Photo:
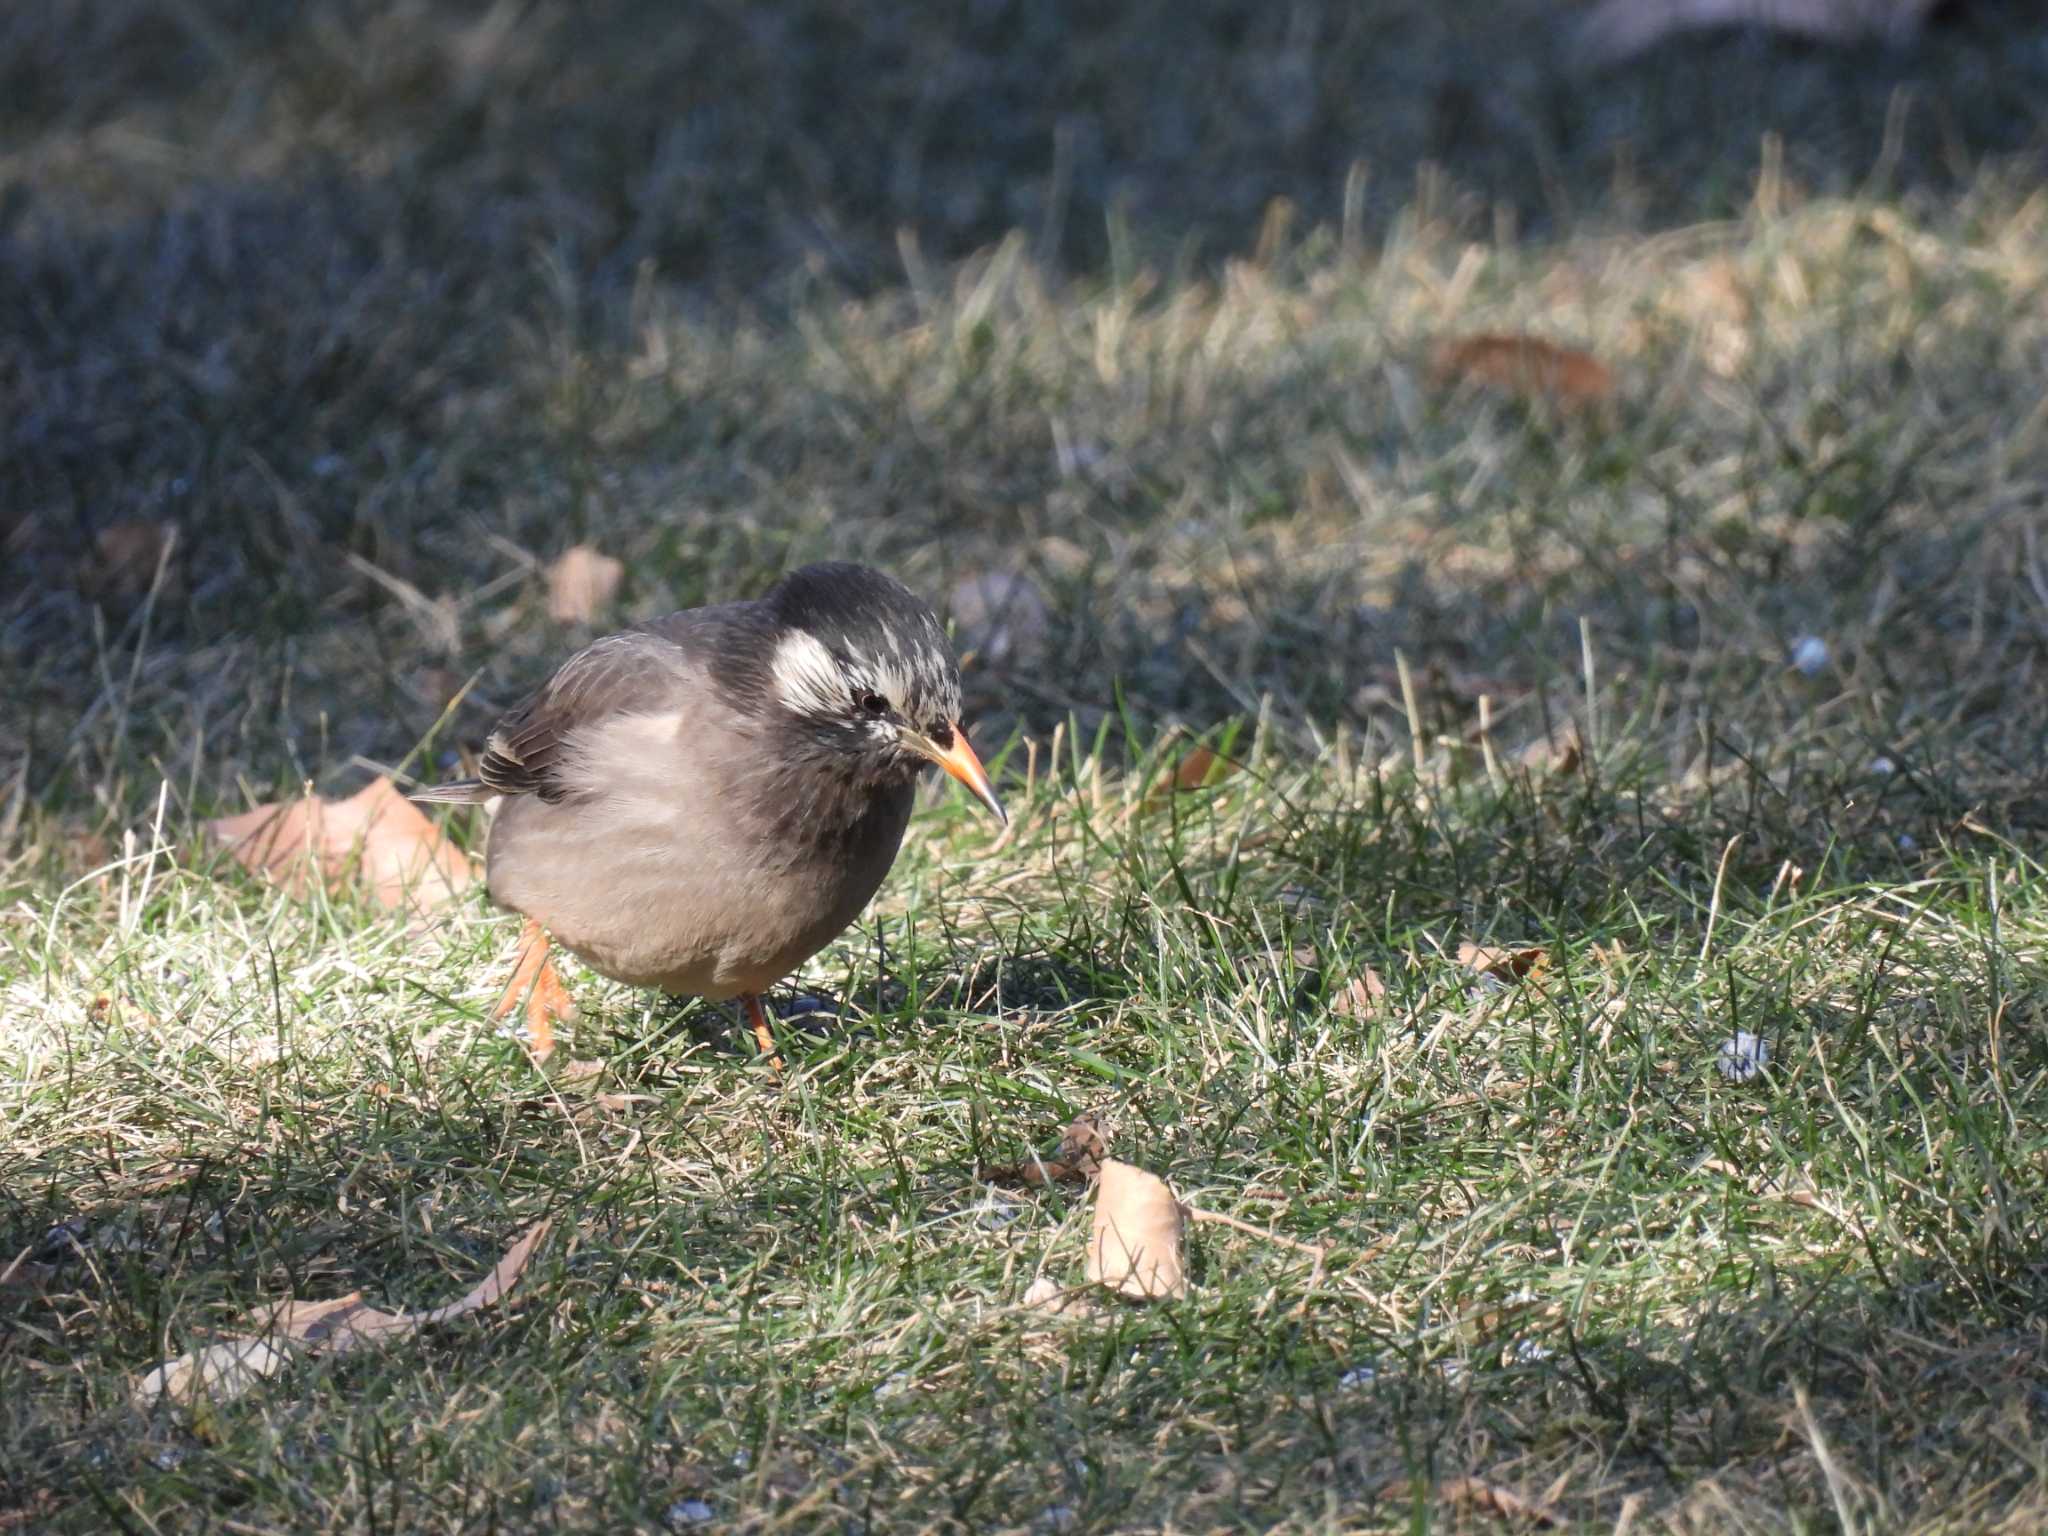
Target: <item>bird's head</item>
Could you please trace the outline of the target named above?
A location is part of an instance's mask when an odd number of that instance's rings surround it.
[[[933,762],[969,789],[1001,821],[1007,817],[960,723],[960,675],[943,630],[931,608],[895,579],[855,563],[823,563],[792,571],[764,599],[774,621],[767,680],[779,704],[820,748],[852,757],[875,779],[906,776]]]

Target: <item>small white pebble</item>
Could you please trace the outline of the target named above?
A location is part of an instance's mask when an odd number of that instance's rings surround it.
[[[1374,1365],[1366,1364],[1352,1367],[1344,1371],[1340,1376],[1337,1384],[1340,1391],[1356,1391],[1372,1384],[1377,1379],[1377,1371]]]
[[[1829,649],[1825,640],[1817,636],[1808,635],[1800,637],[1793,642],[1790,657],[1791,665],[1800,672],[1809,677],[1817,674],[1827,666],[1829,659]]]
[[[1511,1353],[1515,1363],[1526,1364],[1539,1362],[1550,1357],[1553,1352],[1550,1348],[1535,1341],[1527,1339],[1518,1340]]]
[[[1767,1042],[1747,1031],[1739,1031],[1723,1043],[1718,1053],[1717,1067],[1723,1077],[1733,1082],[1746,1082],[1756,1077],[1769,1062],[1769,1048]]]
[[[700,1499],[685,1499],[674,1502],[666,1512],[666,1521],[672,1528],[684,1528],[708,1524],[713,1520],[715,1512],[709,1503]]]
[[[1873,776],[1878,777],[1890,777],[1896,772],[1896,765],[1890,757],[1881,755],[1871,760],[1867,771]]]

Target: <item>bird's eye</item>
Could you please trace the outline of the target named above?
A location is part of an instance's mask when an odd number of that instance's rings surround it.
[[[890,712],[890,705],[884,697],[875,692],[867,692],[860,695],[858,705],[863,712],[871,717],[880,718],[886,717]]]

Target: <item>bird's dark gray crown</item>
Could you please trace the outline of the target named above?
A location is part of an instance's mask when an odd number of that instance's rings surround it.
[[[901,583],[879,571],[852,563],[830,562],[806,566],[785,576],[762,600],[776,620],[776,647],[770,673],[785,703],[800,714],[839,715],[864,692],[882,696],[906,723],[934,738],[947,737],[960,709],[960,679],[944,631],[931,608]]]

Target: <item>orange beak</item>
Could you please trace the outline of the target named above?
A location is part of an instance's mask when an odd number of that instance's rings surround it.
[[[971,746],[963,729],[956,722],[952,729],[952,745],[944,750],[921,738],[917,744],[948,774],[962,784],[994,814],[1000,824],[1007,825],[1007,816],[995,793],[985,770]]]

